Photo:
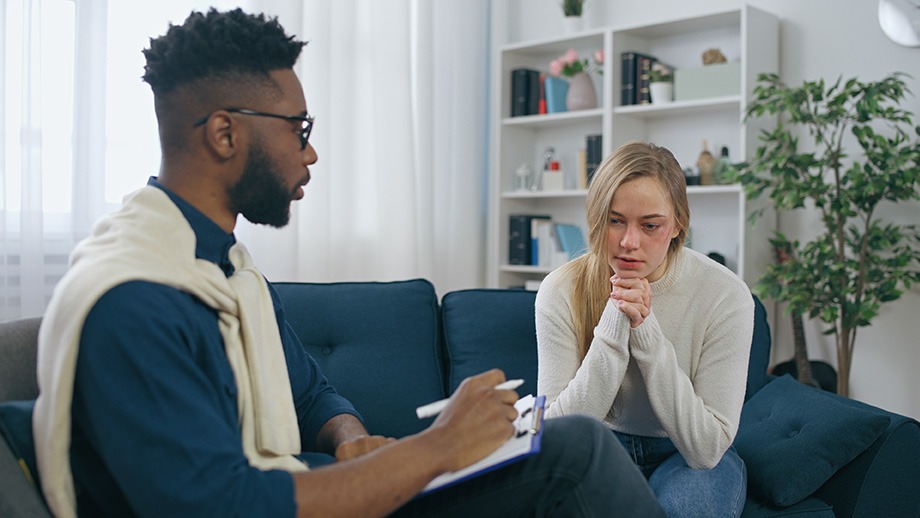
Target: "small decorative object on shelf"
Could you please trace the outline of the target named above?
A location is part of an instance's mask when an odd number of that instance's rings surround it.
[[[670,103],[673,99],[673,70],[670,66],[658,61],[651,63],[651,68],[649,72],[649,92],[652,104]]]
[[[728,177],[726,178],[728,171],[733,167],[729,157],[729,151],[727,146],[723,146],[721,149],[720,156],[717,161],[715,168],[713,171],[713,184],[718,185],[729,183]]]
[[[602,73],[601,67],[604,61],[604,52],[600,49],[593,52],[591,59],[585,58],[579,58],[578,52],[573,49],[569,49],[560,57],[550,62],[549,67],[549,75],[556,77],[562,76],[570,78],[566,101],[566,108],[571,111],[594,108],[597,106],[596,93],[589,73],[595,72]]]
[[[688,167],[683,169],[685,180],[687,186],[695,186],[700,185],[700,178],[699,173],[697,169],[693,167]]]
[[[515,171],[515,189],[518,191],[524,191],[529,190],[532,177],[532,171],[530,167],[526,162],[522,162],[520,166]]]
[[[554,148],[548,147],[544,153],[544,165],[542,173],[542,183],[541,188],[545,191],[560,191],[564,189],[564,175],[560,168],[560,163],[556,157]]]
[[[713,171],[717,161],[708,149],[708,143],[705,139],[703,142],[703,149],[696,163],[700,176],[700,185],[713,185]]]
[[[702,61],[704,65],[709,65],[721,63],[726,63],[727,59],[721,51],[717,48],[710,48],[703,52],[702,57]]]

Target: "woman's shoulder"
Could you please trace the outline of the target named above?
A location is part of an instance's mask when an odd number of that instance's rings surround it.
[[[750,289],[740,276],[728,267],[697,251],[685,247],[681,254],[681,260],[683,264],[682,272],[685,279],[694,279],[694,284],[705,291],[707,287],[718,293],[733,298],[750,297]]]
[[[549,300],[555,301],[568,299],[574,288],[576,274],[573,262],[572,261],[555,269],[545,276],[541,282],[538,290],[537,297],[538,302]]]

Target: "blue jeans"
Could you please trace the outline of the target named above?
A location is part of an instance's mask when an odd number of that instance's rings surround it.
[[[731,446],[713,469],[691,469],[670,439],[638,436],[614,432],[630,456],[646,477],[659,502],[669,517],[740,517],[745,503],[747,484],[746,468],[742,460]]]
[[[524,459],[450,487],[413,500],[393,514],[399,517],[514,517],[518,516],[537,517],[631,517],[652,518],[665,516],[643,476],[621,446],[600,421],[582,415],[546,419],[540,452]]]

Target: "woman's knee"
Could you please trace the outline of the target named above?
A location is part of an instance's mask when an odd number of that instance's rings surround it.
[[[729,449],[717,465],[710,469],[691,469],[680,454],[676,453],[662,463],[649,480],[649,484],[669,516],[738,516],[743,508],[746,494],[747,477],[745,465],[733,449]]]

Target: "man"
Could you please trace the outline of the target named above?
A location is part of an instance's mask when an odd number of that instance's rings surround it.
[[[232,233],[239,213],[253,222],[282,227],[288,220],[291,200],[301,199],[317,154],[308,142],[313,123],[293,66],[304,44],[286,35],[277,21],[236,11],[196,13],[150,44],[144,78],[153,88],[163,159],[158,177],[126,199],[122,209],[100,221],[92,236],[73,251],[70,270],[58,286],[42,326],[39,349],[39,395],[33,424],[43,490],[55,515],[186,515],[303,516],[523,514],[608,515],[615,510],[645,516],[661,513],[644,480],[607,429],[584,417],[547,422],[542,453],[438,493],[412,500],[437,475],[467,466],[488,454],[512,434],[516,393],[494,388],[505,379],[497,369],[466,380],[428,430],[398,441],[368,434],[353,406],[331,388],[286,322],[281,304]],[[334,453],[337,462],[310,470],[296,456],[302,452]]]

